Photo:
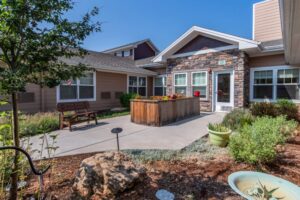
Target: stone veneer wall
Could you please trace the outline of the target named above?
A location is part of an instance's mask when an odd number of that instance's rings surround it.
[[[180,72],[184,72],[188,73],[188,87],[191,88],[191,73],[198,71],[208,71],[208,96],[207,100],[200,100],[200,107],[201,111],[212,111],[212,80],[213,82],[212,72],[220,71],[228,69],[234,69],[234,107],[242,107],[247,106],[248,102],[249,92],[249,76],[248,57],[245,53],[240,51],[236,49],[237,50],[230,50],[219,52],[215,52],[204,54],[186,57],[180,58],[176,58],[168,59],[167,64],[167,94],[169,95],[174,93],[174,89],[173,82],[174,73]],[[218,60],[226,60],[226,65],[218,65]]]

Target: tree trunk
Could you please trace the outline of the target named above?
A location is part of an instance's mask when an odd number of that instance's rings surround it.
[[[15,151],[14,163],[13,168],[13,172],[11,175],[11,185],[9,197],[9,200],[17,200],[18,182],[19,164],[19,152],[17,151]],[[18,111],[17,99],[17,95],[14,91],[14,93],[12,93],[12,109],[13,119],[12,117],[13,123],[13,134],[14,146],[19,147],[20,147],[19,130]]]

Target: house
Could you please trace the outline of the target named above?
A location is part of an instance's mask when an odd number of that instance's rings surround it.
[[[71,63],[83,62],[96,70],[77,80],[68,81],[55,88],[40,88],[34,85],[27,85],[27,93],[19,93],[20,109],[27,112],[50,111],[55,110],[57,102],[81,101],[88,100],[93,110],[102,110],[119,106],[119,96],[126,92],[135,92],[142,96],[167,95],[178,93],[188,96],[193,96],[195,91],[200,91],[200,106],[202,111],[228,111],[234,108],[247,106],[252,102],[267,101],[274,102],[278,99],[283,98],[292,99],[295,103],[300,103],[299,87],[300,83],[300,2],[296,0],[265,0],[253,5],[253,39],[247,39],[224,33],[195,26],[192,27],[166,48],[161,53],[149,39],[143,40],[100,52],[89,51],[88,55],[83,58],[73,58],[65,62]]]
[[[247,106],[252,102],[268,101],[273,102],[280,98],[290,99],[297,103],[300,103],[299,89],[300,45],[300,2],[295,0],[267,0],[254,4],[253,9],[253,37],[251,40],[195,26],[191,28],[154,58],[152,62],[164,64],[166,72],[164,76],[161,80],[155,79],[154,85],[163,85],[167,95],[178,93],[188,96],[193,96],[195,91],[200,91],[200,105],[202,111],[228,111],[234,108]]]

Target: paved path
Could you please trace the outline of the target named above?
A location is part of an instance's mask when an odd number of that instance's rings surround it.
[[[209,114],[204,114],[162,127],[150,127],[142,125],[138,125],[130,122],[130,116],[126,116],[102,120],[100,120],[98,126],[92,125],[87,126],[86,124],[77,127],[71,132],[67,129],[56,131],[51,134],[58,134],[56,141],[59,147],[54,156],[61,156],[78,154],[111,150],[116,150],[116,136],[110,133],[111,129],[117,127],[123,128],[123,132],[119,134],[120,138],[120,149],[181,149],[207,134],[207,126],[208,122],[215,123],[219,122],[223,119],[224,113],[207,113]],[[32,149],[40,150],[41,136],[35,136],[30,139],[30,143],[32,143]],[[51,137],[47,139],[51,142]],[[44,149],[44,156],[46,152]]]

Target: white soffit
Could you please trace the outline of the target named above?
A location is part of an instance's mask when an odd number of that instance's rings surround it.
[[[258,48],[259,42],[227,34],[203,28],[196,26],[194,26],[191,28],[169,46],[153,59],[153,62],[162,62],[164,61],[185,45],[192,40],[197,36],[200,35],[221,41],[222,41],[235,45],[237,45],[238,49],[243,50]]]

